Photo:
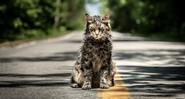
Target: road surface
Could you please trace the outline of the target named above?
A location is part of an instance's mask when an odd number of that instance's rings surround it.
[[[28,43],[20,45],[15,47],[9,48],[0,48],[0,99],[129,99],[184,99],[185,95],[185,44],[176,42],[169,42],[151,41],[141,37],[132,36],[129,34],[124,34],[113,32],[113,58],[116,63],[117,73],[115,77],[116,81],[116,86],[106,90],[103,90],[98,88],[90,90],[81,90],[81,88],[74,89],[69,86],[69,83],[71,72],[72,67],[78,54],[79,49],[82,43],[83,32],[73,32],[69,34],[58,38]]]

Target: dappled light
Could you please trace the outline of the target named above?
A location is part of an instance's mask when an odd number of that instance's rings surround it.
[[[0,99],[86,99],[184,99],[185,95],[185,26],[184,1],[180,0],[1,0],[0,3],[0,64]],[[107,73],[104,79],[97,81],[101,83],[100,88],[94,87],[90,90],[82,90],[81,86],[72,85],[79,88],[70,88],[71,82],[75,78],[73,74],[80,71],[72,72],[72,68],[78,58],[77,64],[85,63],[88,68],[94,68],[91,70],[96,70],[96,74],[101,74],[100,70],[117,71],[113,78],[115,72]],[[91,71],[78,66],[73,70],[78,69],[84,72]],[[82,53],[87,53],[86,50],[90,54],[91,58],[83,57]],[[90,86],[90,80],[88,81],[86,89]],[[94,40],[95,34],[101,35]],[[113,67],[105,70],[105,66]],[[82,79],[87,75],[82,73]],[[106,43],[112,45],[107,48]],[[89,75],[89,79],[96,80],[96,77],[92,79]],[[81,48],[83,43],[87,45]],[[97,53],[91,55],[91,51]],[[88,24],[93,23],[91,27]],[[112,66],[114,62],[116,67]],[[84,49],[82,52],[79,48]],[[101,26],[97,25],[101,22]],[[81,53],[79,56],[79,50]],[[101,57],[98,57],[99,53]]]
[[[174,66],[172,67],[163,67],[159,66],[155,67],[151,66],[141,66],[127,65],[125,66],[118,66],[119,69],[124,71],[118,71],[119,74],[123,75],[124,82],[127,84],[127,88],[131,91],[133,95],[149,97],[174,97],[179,94],[182,93],[184,93],[185,89],[185,84],[181,83],[185,81],[185,77],[183,76],[185,75],[184,71],[185,67]]]
[[[7,91],[3,91],[4,94],[8,94],[8,90],[14,93],[20,93],[23,89],[26,95],[30,93],[24,90],[28,89],[37,90],[41,90],[44,92],[38,92],[43,95],[47,96],[45,90],[55,91],[55,93],[64,93],[64,89],[66,94],[61,94],[67,98],[71,97],[75,98],[77,97],[83,96],[84,98],[89,97],[93,98],[96,97],[107,99],[112,98],[121,98],[126,99],[130,97],[133,98],[144,98],[177,97],[181,98],[185,90],[184,85],[185,80],[184,76],[185,74],[184,70],[185,58],[184,46],[182,43],[162,42],[150,40],[142,37],[133,36],[129,34],[121,34],[117,32],[113,32],[113,57],[115,64],[116,62],[117,73],[115,77],[115,86],[103,90],[98,88],[94,88],[89,91],[84,91],[79,88],[76,89],[70,88],[70,80],[72,67],[74,64],[78,54],[78,50],[81,45],[83,35],[80,36],[78,32],[74,32],[63,39],[59,39],[48,42],[43,43],[43,42],[33,45],[10,49],[1,49],[0,52],[1,53],[0,60],[0,90],[6,89]],[[37,96],[38,91],[32,92]],[[74,95],[70,95],[72,91]],[[59,94],[56,96],[60,96]],[[25,97],[24,95],[21,97]]]

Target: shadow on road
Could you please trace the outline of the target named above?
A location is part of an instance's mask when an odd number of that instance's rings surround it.
[[[7,81],[0,81],[0,88],[5,88],[10,87],[14,88],[31,87],[58,87],[65,86],[69,85],[69,81],[63,80],[61,80],[62,77],[69,78],[71,74],[72,73],[61,73],[57,74],[0,74],[0,77],[8,77],[10,79],[9,81],[5,80]],[[20,79],[18,80],[11,80],[12,79]],[[33,79],[35,80],[32,80]]]
[[[32,74],[12,73],[0,73],[0,88],[14,88],[31,87],[54,87],[69,86],[69,79],[71,75],[71,74],[70,70],[73,68],[63,68],[63,72],[61,69],[61,73],[45,74],[36,74],[40,72],[38,71],[36,71],[36,72]],[[39,57],[4,57],[0,58],[0,62],[8,64],[12,62],[26,62],[31,64],[31,62],[54,62],[58,61],[60,62],[64,61],[75,60],[77,57],[77,52],[65,52],[63,53],[55,53],[49,56]],[[20,68],[16,68],[16,66],[13,66],[17,69],[21,69]],[[60,64],[59,66],[59,67],[61,68]],[[26,70],[26,67],[25,68]],[[24,69],[23,70],[24,72]],[[65,71],[67,72],[64,72]]]
[[[150,96],[154,96],[158,97],[159,96],[165,96],[169,97],[170,96],[174,96],[180,93],[184,93],[185,91],[185,84],[183,83],[185,80],[185,71],[184,73],[185,67],[175,67],[177,66],[171,67],[163,67],[141,66],[117,66],[120,70],[131,71],[129,72],[119,72],[123,77],[125,83],[128,84],[128,89],[132,92],[137,92],[148,93],[152,94],[150,95],[147,94],[148,98]],[[143,94],[144,96],[146,95],[144,94]]]
[[[175,50],[171,49],[167,50],[161,49],[155,49],[151,50],[115,50],[113,53],[114,59],[117,61],[121,61],[138,62],[146,64],[152,64],[150,65],[135,65],[121,64],[117,66],[118,68],[118,72],[122,77],[127,86],[127,87],[131,93],[139,93],[141,97],[142,96],[147,97],[169,97],[177,95],[180,93],[184,93],[185,91],[185,65],[184,67],[185,61],[185,51],[183,50]],[[11,88],[34,87],[52,87],[69,86],[70,71],[66,72],[68,73],[50,74],[13,74],[9,73],[5,74],[1,73],[0,76],[2,78],[6,78],[5,80],[1,79],[0,84],[0,88],[7,88],[5,87]],[[3,63],[7,64],[13,62],[31,62],[29,63],[42,61],[45,62],[47,61],[52,62],[56,62],[68,61],[70,60],[75,61],[76,58],[78,53],[74,51],[75,52],[67,52],[55,53],[49,56],[35,57],[2,57],[0,58],[0,62]],[[123,91],[122,89],[119,89],[115,90],[110,90],[115,92]],[[78,43],[82,41],[70,41],[73,42]],[[137,94],[132,94],[135,95],[139,95]],[[6,80],[9,79],[11,80]],[[69,80],[64,80],[67,79]]]
[[[183,50],[164,50],[160,49],[156,50],[152,49],[154,50],[133,50],[115,51],[114,54],[114,59],[120,61],[124,60],[129,63],[136,62],[146,64],[144,65],[127,65],[129,64],[121,65],[116,66],[118,67],[120,71],[118,73],[122,75],[124,82],[128,85],[127,87],[132,94],[133,92],[133,95],[147,97],[165,97],[178,96],[176,95],[185,93],[185,65],[185,51]]]
[[[0,73],[0,88],[14,88],[31,87],[54,87],[69,86],[69,79],[71,75],[71,73],[70,71],[69,73],[69,69],[71,70],[71,68],[66,68],[64,67],[63,69],[68,71],[64,72],[64,71],[60,73],[44,74],[36,74],[40,72],[38,71],[36,71],[36,72],[32,74],[12,73]],[[4,63],[8,64],[12,62],[26,62],[31,64],[31,62],[54,62],[58,61],[60,62],[64,61],[75,60],[77,55],[77,52],[66,52],[62,53],[54,53],[53,55],[41,57],[4,57],[0,58],[0,63]],[[13,66],[17,69],[21,69],[19,67]],[[60,64],[59,67],[61,67]],[[26,67],[25,68],[26,70]],[[24,72],[24,69],[23,70]]]
[[[65,52],[63,53],[56,53],[50,56],[38,57],[7,57],[9,58],[6,57],[0,58],[0,62],[2,63],[13,62],[22,62],[23,61],[28,62],[32,62],[47,61],[64,61],[71,60],[75,60],[77,55],[77,52]]]

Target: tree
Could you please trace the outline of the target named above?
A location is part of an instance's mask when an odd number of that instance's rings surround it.
[[[57,28],[59,24],[60,18],[60,8],[61,0],[56,0],[56,7],[54,21],[54,28]]]
[[[108,0],[108,2],[107,6],[111,11],[113,16],[112,21],[113,19],[113,25],[112,23],[113,28],[119,31],[125,32],[129,32],[136,31],[134,32],[150,35],[158,33],[168,35],[176,36],[177,38],[180,37],[181,39],[185,39],[185,38],[183,38],[185,34],[185,15],[184,15],[182,10],[185,9],[185,6],[183,5],[183,1],[171,0]]]
[[[61,28],[65,30],[72,30],[76,29],[81,28],[83,22],[82,17],[83,16],[85,11],[84,8],[84,0],[57,0],[54,2],[51,0],[1,0],[0,3],[0,18],[1,16],[0,25],[0,38],[1,36],[0,42],[3,41],[21,39],[28,38],[32,38],[42,36],[46,36],[51,34],[54,32],[48,32],[48,30],[53,28],[54,26],[56,30],[60,30]]]

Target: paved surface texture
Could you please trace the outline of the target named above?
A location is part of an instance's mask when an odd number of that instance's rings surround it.
[[[185,95],[185,44],[176,42],[167,42],[151,41],[144,38],[131,36],[130,34],[124,34],[113,32],[113,44],[114,48],[113,53],[113,57],[117,65],[116,86],[111,88],[107,90],[96,89],[88,90],[82,90],[79,88],[76,89],[69,87],[69,81],[72,67],[78,54],[79,49],[82,44],[81,41],[83,36],[82,33],[84,32],[73,32],[65,36],[53,39],[36,42],[32,42],[24,44],[11,48],[0,48],[0,99],[96,99],[100,98],[107,99],[152,99],[184,99]]]

